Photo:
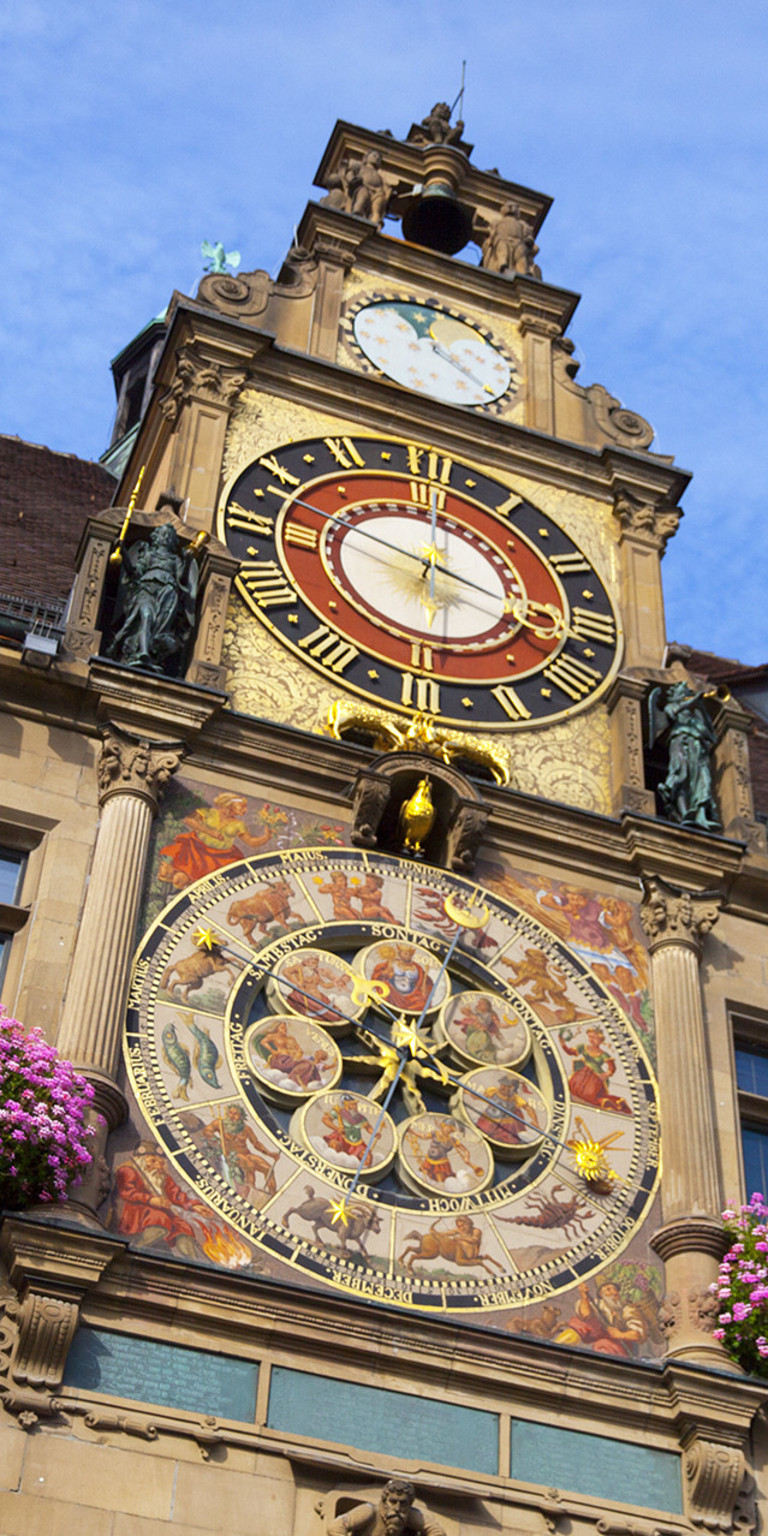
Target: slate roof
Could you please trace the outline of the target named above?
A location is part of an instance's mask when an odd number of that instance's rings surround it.
[[[22,596],[66,599],[74,579],[75,557],[82,529],[88,517],[110,505],[117,482],[100,464],[23,441],[19,437],[0,436],[0,593]]]

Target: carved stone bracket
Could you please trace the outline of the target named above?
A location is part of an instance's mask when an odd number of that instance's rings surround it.
[[[125,1246],[100,1234],[55,1231],[43,1221],[35,1223],[25,1219],[6,1218],[0,1236],[0,1255],[9,1272],[10,1294],[0,1332],[0,1396],[7,1410],[17,1414],[24,1427],[32,1427],[38,1418],[53,1416],[60,1406],[54,1395],[61,1385],[69,1349],[78,1324],[80,1307],[85,1296]]]
[[[614,494],[614,513],[624,533],[641,536],[663,553],[669,538],[673,536],[683,515],[682,509],[643,501],[624,487],[619,487]]]
[[[382,1486],[357,1489],[334,1489],[319,1499],[314,1510],[324,1525],[326,1536],[346,1536],[350,1530],[359,1531],[361,1536],[372,1536],[373,1532],[388,1529],[386,1516],[391,1509],[398,1508],[405,1522],[400,1527],[405,1536],[446,1536],[445,1528],[428,1510],[414,1503],[416,1491],[415,1485],[405,1478],[395,1476]]]
[[[673,944],[692,949],[700,958],[703,938],[716,924],[723,898],[716,891],[694,895],[687,891],[676,889],[659,877],[652,877],[644,881],[644,899],[640,915],[651,953],[663,946]]]
[[[245,369],[206,358],[192,345],[181,347],[176,356],[176,368],[173,381],[159,401],[159,410],[172,425],[176,424],[183,406],[194,398],[208,402],[213,402],[227,408],[232,404],[238,392],[248,380],[249,375]]]
[[[166,785],[182,760],[185,750],[181,742],[166,742],[156,743],[132,736],[113,723],[101,728],[102,744],[97,773],[99,797],[101,807],[112,797],[119,794],[129,794],[147,801],[154,815]]]
[[[694,1523],[711,1531],[730,1531],[733,1525],[735,1507],[744,1479],[746,1468],[745,1456],[741,1449],[698,1438],[687,1450],[684,1460],[684,1473],[688,1514]]]

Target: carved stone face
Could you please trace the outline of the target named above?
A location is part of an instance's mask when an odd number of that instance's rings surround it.
[[[413,1492],[407,1484],[393,1484],[388,1486],[383,1490],[380,1502],[380,1513],[388,1536],[398,1536],[405,1531],[411,1506],[413,1502]]]

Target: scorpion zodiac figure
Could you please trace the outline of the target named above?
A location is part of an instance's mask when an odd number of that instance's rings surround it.
[[[548,1197],[540,1192],[533,1192],[527,1195],[525,1205],[531,1209],[531,1214],[496,1218],[509,1224],[520,1224],[546,1230],[562,1228],[565,1236],[569,1238],[574,1235],[587,1235],[583,1218],[594,1213],[579,1194],[574,1194],[567,1202],[557,1199],[558,1191],[564,1191],[565,1185],[554,1185]]]

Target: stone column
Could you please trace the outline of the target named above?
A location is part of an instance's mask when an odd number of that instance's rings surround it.
[[[98,775],[101,814],[91,870],[57,1042],[58,1048],[88,1079],[95,1088],[94,1113],[98,1131],[92,1167],[77,1196],[77,1203],[93,1207],[98,1204],[99,1184],[104,1174],[103,1155],[107,1134],[125,1118],[125,1100],[117,1083],[121,1028],[151,823],[164,787],[180,763],[184,747],[179,743],[155,743],[135,737],[112,724],[104,728]]]
[[[708,1070],[699,971],[702,942],[718,918],[721,898],[711,893],[696,895],[675,889],[656,876],[647,881],[641,918],[649,942],[657,1038],[662,1125],[662,1226],[653,1236],[652,1245],[665,1263],[667,1284],[665,1316],[669,1355],[726,1370],[730,1365],[720,1345],[711,1336],[718,1307],[708,1288],[717,1278],[719,1261],[727,1247],[720,1218],[721,1202],[710,1079]]]

